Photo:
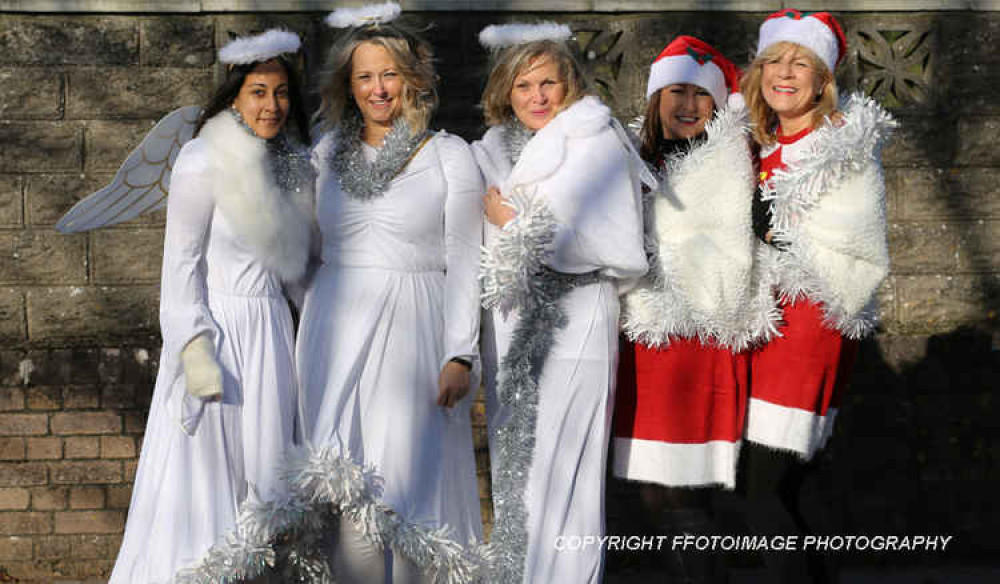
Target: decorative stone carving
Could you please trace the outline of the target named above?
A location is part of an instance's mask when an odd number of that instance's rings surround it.
[[[878,23],[861,24],[854,32],[853,36],[859,88],[887,107],[893,108],[930,106],[933,97],[930,87],[935,64],[935,52],[936,36],[932,27],[920,22],[900,22],[889,25]]]

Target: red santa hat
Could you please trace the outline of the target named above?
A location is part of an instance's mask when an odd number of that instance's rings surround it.
[[[758,56],[771,45],[781,42],[791,42],[809,48],[825,63],[831,73],[835,71],[835,67],[846,54],[847,45],[845,35],[838,21],[829,12],[803,12],[792,9],[784,9],[769,16],[761,26],[757,51]]]
[[[738,96],[741,70],[709,44],[694,37],[681,35],[675,38],[660,54],[651,66],[646,95],[648,100],[656,91],[673,84],[692,84],[707,90],[712,96],[717,107],[722,107],[727,104],[730,93]]]

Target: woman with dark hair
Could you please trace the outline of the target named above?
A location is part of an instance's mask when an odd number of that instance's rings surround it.
[[[235,40],[220,51],[220,60],[228,65],[227,76],[199,120],[197,137],[184,145],[173,168],[168,202],[161,286],[160,320],[164,344],[124,537],[110,582],[126,584],[175,582],[197,573],[215,545],[224,545],[226,534],[236,528],[238,511],[245,501],[278,497],[286,491],[276,465],[292,442],[296,400],[293,352],[293,323],[283,288],[302,279],[308,261],[312,229],[312,174],[301,141],[309,138],[294,71],[288,59],[299,50],[300,40],[294,33],[273,30],[257,36]],[[296,139],[289,138],[284,130],[290,117],[296,124]]]
[[[458,582],[468,577],[464,546],[481,540],[481,522],[470,418],[470,391],[478,387],[478,269],[482,215],[480,174],[466,143],[459,137],[427,129],[437,103],[431,46],[396,19],[400,7],[389,3],[336,10],[326,21],[341,31],[319,76],[321,103],[318,119],[326,131],[313,150],[313,162],[317,170],[316,209],[322,243],[321,260],[307,290],[296,350],[299,385],[299,427],[308,446],[306,457],[298,462],[293,489],[303,500],[340,515],[331,562],[337,582],[370,584],[416,582],[436,574],[439,581]]]
[[[749,387],[749,349],[773,336],[779,316],[769,287],[755,278],[754,262],[762,244],[752,230],[752,203],[756,182],[746,114],[739,92],[740,70],[711,45],[691,36],[679,36],[667,45],[651,66],[647,91],[648,105],[641,131],[642,155],[661,179],[660,187],[646,196],[646,243],[651,262],[650,272],[623,299],[623,329],[630,341],[623,350],[616,396],[614,475],[637,482],[648,522],[662,534],[716,534],[710,502],[711,488],[735,488]],[[665,546],[662,555],[675,582],[716,582],[716,559],[708,552],[682,553]]]
[[[488,227],[483,273],[485,317],[484,348],[491,431],[491,457],[496,524],[491,539],[496,563],[488,581],[508,584],[552,582],[597,583],[603,578],[603,551],[601,545],[572,546],[573,537],[603,536],[605,474],[618,346],[619,294],[648,268],[643,246],[639,174],[645,168],[607,106],[589,92],[585,77],[565,42],[572,32],[563,24],[489,26],[480,33],[481,42],[496,53],[482,101],[489,130],[472,148],[490,186],[484,200]]]
[[[758,230],[769,245],[769,268],[765,272],[778,298],[784,319],[777,338],[754,352],[746,430],[746,484],[750,526],[763,535],[796,535],[807,529],[798,508],[798,491],[807,464],[829,439],[860,339],[872,333],[876,323],[876,292],[889,271],[884,184],[880,150],[896,125],[889,114],[869,98],[856,94],[838,103],[834,71],[846,52],[846,38],[837,20],[828,12],[801,12],[789,9],[774,13],[762,23],[756,57],[741,82],[756,142],[760,145],[760,196],[770,218]],[[771,582],[810,582],[803,555],[767,554]]]

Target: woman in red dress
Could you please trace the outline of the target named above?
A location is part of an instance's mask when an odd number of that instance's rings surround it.
[[[760,147],[760,201],[768,218],[758,231],[769,244],[765,273],[779,301],[784,321],[778,338],[753,352],[746,438],[750,444],[745,451],[750,526],[759,533],[791,535],[806,529],[797,509],[796,476],[801,476],[806,464],[828,440],[860,340],[872,332],[876,323],[876,293],[889,270],[881,147],[895,125],[890,116],[869,98],[855,94],[839,103],[833,72],[847,49],[841,25],[828,13],[784,10],[770,15],[761,27],[757,55],[741,82],[755,138]],[[802,554],[775,554],[766,557],[774,582],[809,582]]]
[[[641,154],[659,176],[661,187],[647,194],[645,204],[647,250],[652,269],[623,300],[623,327],[630,340],[622,352],[616,403],[614,475],[642,483],[639,493],[661,534],[714,533],[709,505],[710,487],[734,488],[746,410],[749,368],[748,348],[774,334],[778,318],[770,288],[755,281],[754,261],[761,243],[753,233],[751,209],[756,184],[745,110],[736,90],[741,72],[713,47],[696,38],[681,35],[669,44],[652,65],[647,92],[649,103],[641,132]],[[713,582],[712,558],[704,553],[682,556],[669,550],[665,558],[673,575],[694,582]]]

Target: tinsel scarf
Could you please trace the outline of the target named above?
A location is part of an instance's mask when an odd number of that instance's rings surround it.
[[[504,151],[510,161],[512,166],[516,165],[524,148],[535,134],[525,126],[516,117],[511,116],[504,121],[502,134]]]
[[[490,543],[490,583],[519,584],[523,581],[525,559],[529,540],[525,494],[534,454],[539,401],[539,381],[557,334],[567,323],[567,316],[561,300],[571,289],[598,281],[597,274],[572,275],[559,273],[547,268],[543,263],[550,254],[556,225],[553,213],[542,197],[515,190],[510,201],[518,215],[505,228],[496,244],[484,252],[483,261],[483,306],[488,309],[519,310],[508,353],[501,360],[497,378],[497,391],[500,402],[512,408],[512,417],[506,425],[495,429],[496,467],[493,493],[496,521]]]
[[[363,127],[363,120],[356,115],[346,119],[340,128],[330,165],[337,174],[342,189],[353,198],[364,201],[368,201],[383,196],[389,184],[410,160],[418,148],[425,140],[427,132],[414,134],[402,115],[396,118],[373,162],[369,163],[364,154],[364,144],[361,138]]]

